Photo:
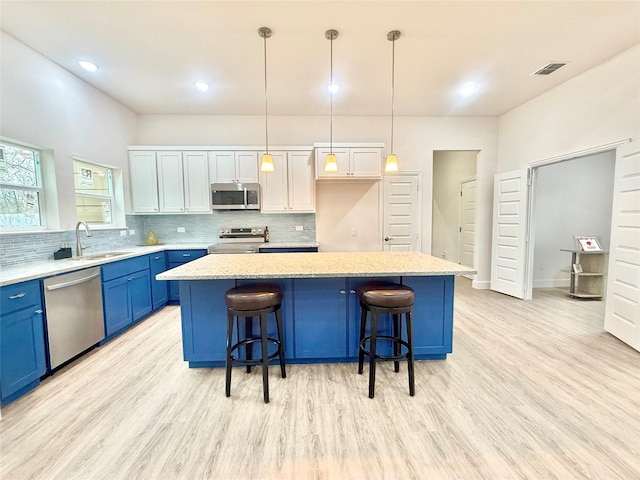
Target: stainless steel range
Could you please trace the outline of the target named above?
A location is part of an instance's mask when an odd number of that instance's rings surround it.
[[[265,241],[265,228],[261,227],[247,227],[237,228],[225,227],[220,229],[219,239],[219,243],[208,247],[208,254],[234,254],[259,253],[259,248]]]

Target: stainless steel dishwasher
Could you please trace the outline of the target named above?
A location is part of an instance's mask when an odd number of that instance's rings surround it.
[[[48,334],[50,368],[53,369],[104,339],[105,335],[104,328],[100,268],[96,267],[44,279],[44,288],[47,330]]]

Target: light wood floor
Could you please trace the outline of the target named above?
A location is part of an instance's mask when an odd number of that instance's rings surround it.
[[[231,399],[224,398],[224,369],[189,369],[182,360],[179,308],[169,306],[127,333],[69,366],[25,397],[3,409],[0,425],[0,478],[10,480],[39,479],[447,479],[640,479],[640,355],[602,330],[604,302],[571,301],[561,289],[537,290],[532,301],[524,302],[489,291],[472,290],[467,279],[457,279],[454,350],[446,361],[418,362],[416,369],[416,397],[408,397],[406,367],[393,375],[391,363],[380,367],[374,400],[367,398],[367,375],[357,376],[355,364],[289,366],[287,379],[279,379],[276,368],[271,369],[271,404],[262,403],[260,373],[247,374],[235,369]]]

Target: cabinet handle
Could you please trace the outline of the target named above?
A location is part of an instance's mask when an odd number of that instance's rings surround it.
[[[351,289],[350,292],[351,294],[355,294],[357,292],[353,289]]]
[[[156,255],[155,260],[159,260],[160,258],[161,257],[157,256]]]
[[[130,281],[134,280],[134,277],[130,277],[126,280]]]
[[[42,314],[43,312],[43,310],[41,309],[36,310],[34,313],[37,314]]]
[[[21,298],[25,296],[25,292],[23,292],[18,294],[10,296],[9,299],[16,299]]]
[[[347,292],[343,289],[340,289],[339,292],[340,294],[344,294]]]
[[[185,257],[189,257],[192,255],[188,253],[185,253],[181,256]]]

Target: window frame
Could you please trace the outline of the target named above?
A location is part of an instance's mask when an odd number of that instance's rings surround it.
[[[77,222],[82,220],[78,215],[77,211],[78,207],[77,199],[80,197],[103,200],[109,200],[111,208],[110,223],[98,223],[85,220],[92,228],[99,229],[103,229],[116,228],[116,206],[115,183],[114,179],[115,175],[115,168],[111,166],[102,164],[88,160],[84,158],[76,156],[72,156],[72,173],[74,177],[74,202],[76,209]],[[75,171],[76,163],[101,169],[107,170],[109,179],[108,184],[109,195],[105,195],[88,193],[79,193],[76,187],[75,178]]]
[[[11,190],[16,190],[26,192],[36,192],[38,201],[37,204],[38,207],[39,225],[19,226],[4,226],[0,225],[0,231],[12,233],[19,232],[28,232],[43,231],[47,229],[46,206],[46,197],[43,178],[42,165],[42,150],[19,142],[10,141],[0,138],[0,147],[2,147],[4,160],[6,161],[6,146],[18,149],[27,150],[33,153],[35,168],[35,186],[30,186],[4,182],[0,179],[0,189]]]

